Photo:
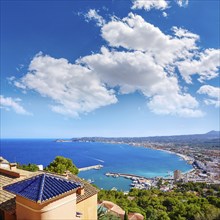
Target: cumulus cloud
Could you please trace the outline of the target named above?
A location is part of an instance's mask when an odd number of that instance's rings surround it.
[[[184,94],[172,93],[170,94],[164,94],[153,96],[149,103],[148,102],[148,106],[151,110],[153,112],[157,114],[164,114],[177,115],[183,117],[200,117],[204,116],[204,114],[201,110],[197,109],[198,107],[198,103],[194,97],[193,97],[189,94]]]
[[[215,87],[208,85],[204,85],[202,86],[201,86],[199,90],[198,89],[197,93],[202,94],[204,94],[208,96],[209,98],[204,100],[205,104],[210,105],[214,105],[216,107],[220,107],[220,89],[219,87]]]
[[[117,102],[117,90],[121,94],[129,94],[137,91],[145,97],[148,106],[151,111],[157,114],[176,115],[183,117],[200,117],[205,114],[199,109],[199,102],[179,85],[179,76],[176,71],[178,68],[184,79],[188,82],[192,74],[198,74],[208,80],[210,74],[216,73],[216,53],[214,49],[207,49],[205,52],[201,53],[197,45],[199,36],[183,28],[173,27],[170,35],[164,33],[157,27],[144,20],[141,16],[131,13],[126,17],[122,19],[114,17],[108,22],[102,23],[101,30],[101,35],[109,46],[102,46],[100,52],[89,55],[78,59],[75,63],[71,64],[65,58],[58,59],[40,54],[34,57],[29,66],[29,70],[27,74],[19,80],[14,82],[17,87],[27,90],[29,89],[34,90],[44,96],[51,98],[56,103],[51,106],[53,111],[67,115],[74,116],[84,113],[90,112],[100,107],[109,105]],[[190,61],[195,68],[188,68],[187,64]],[[195,69],[201,69],[200,73]]]
[[[163,0],[133,0],[133,4],[131,8],[134,9],[143,9],[147,11],[150,11],[152,9],[160,10],[164,10],[170,7],[169,2],[171,1]],[[189,0],[176,0],[177,5],[180,7],[187,7],[189,3]]]
[[[26,110],[25,110],[23,106],[21,106],[19,102],[21,102],[21,99],[18,98],[14,99],[10,97],[5,97],[2,95],[0,95],[0,104],[1,108],[10,111],[8,110],[12,110],[14,111],[18,114],[27,115],[31,115],[31,113],[30,113]]]
[[[62,114],[71,116],[76,117],[81,113],[86,113],[103,106],[116,103],[117,99],[114,94],[114,91],[105,87],[100,81],[98,77],[91,71],[87,68],[79,65],[68,63],[67,59],[56,59],[52,57],[39,54],[34,57],[29,66],[29,72],[25,76],[15,83],[16,86],[23,89],[30,89],[36,91],[42,95],[42,96],[51,98],[56,104],[52,105],[51,108],[54,111]]]
[[[92,71],[96,72],[100,79],[112,88],[119,87],[122,94],[128,94],[137,91],[141,92],[147,99],[150,98],[148,105],[151,111],[157,114],[169,114],[190,117],[198,117],[203,116],[202,112],[198,110],[198,103],[195,98],[194,98],[188,94],[182,94],[179,87],[177,78],[173,76],[169,76],[161,66],[156,64],[151,55],[140,51],[130,52],[109,51],[108,49],[103,47],[100,54],[95,54],[84,57],[77,62],[79,62],[88,66]]]
[[[199,40],[199,36],[183,28],[174,27],[172,28],[173,34],[171,35],[164,34],[159,28],[145,21],[141,16],[129,13],[128,17],[121,19],[113,20],[104,25],[101,30],[103,38],[108,42],[109,46],[117,48],[121,47],[131,51],[134,50],[138,50],[150,54],[158,65],[169,68],[173,66],[178,68],[183,78],[187,83],[191,83],[191,75],[198,74],[200,82],[217,77],[219,68],[219,50],[215,49],[208,49],[203,52],[200,52],[196,42]]]
[[[165,12],[163,12],[162,15],[164,17],[168,17],[168,14]]]
[[[99,12],[94,9],[90,9],[84,16],[86,20],[87,21],[94,20],[96,22],[97,26],[101,27],[102,26],[105,24],[105,21],[103,17],[98,14],[98,13]]]
[[[164,73],[162,68],[154,63],[152,57],[144,53],[139,51],[131,52],[124,52],[110,51],[106,48],[102,47],[100,54],[95,54],[84,57],[78,61],[82,63],[87,65],[90,69],[97,73],[97,74],[101,80],[109,85],[109,86],[114,87],[119,86],[121,93],[125,94],[133,92],[138,89],[145,88],[145,86],[153,84],[156,81],[160,81],[163,77]]]
[[[129,13],[128,17],[126,17],[121,20],[114,20],[109,22],[103,26],[101,30],[103,38],[108,42],[110,46],[118,48],[122,47],[129,50],[138,50],[147,52],[155,57],[155,61],[161,65],[166,65],[178,59],[182,58],[193,57],[193,50],[197,49],[196,42],[199,38],[199,36],[188,31],[184,29],[179,29],[176,27],[173,28],[173,36],[167,35],[162,32],[159,28],[145,21],[141,16]]]
[[[176,4],[177,3],[179,7],[187,7],[189,3],[189,0],[176,0]]]
[[[206,49],[205,51],[198,54],[197,55],[197,56],[190,59],[187,59],[179,63],[178,66],[180,72],[187,83],[191,83],[192,81],[191,76],[197,74],[199,75],[199,79],[197,79],[201,82],[205,82],[203,81],[208,80],[218,77],[219,73],[220,61],[220,50],[218,49]]]
[[[143,9],[148,11],[154,8],[154,9],[163,10],[167,8],[168,8],[168,1],[164,0],[153,0],[149,1],[139,0],[133,0],[132,10],[133,9]]]

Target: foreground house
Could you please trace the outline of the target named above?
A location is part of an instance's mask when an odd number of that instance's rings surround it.
[[[124,210],[121,207],[114,203],[110,201],[103,201],[99,203],[99,207],[101,207],[101,209],[102,209],[104,213],[108,213],[107,212],[113,215],[114,216],[118,217],[119,219],[124,220],[125,218],[125,214],[126,214]],[[128,216],[128,220],[144,220],[144,216],[142,214],[138,213],[129,213]]]
[[[125,211],[120,207],[116,204],[110,201],[102,201],[99,205],[106,208],[107,209],[110,214],[111,212],[111,214],[116,216],[123,220],[124,219]]]
[[[16,171],[8,169],[0,168],[0,196],[1,194],[0,203],[0,215],[1,219],[10,220],[21,220],[26,219],[30,220],[35,219],[49,220],[56,219],[80,219],[84,220],[97,219],[97,196],[98,190],[86,182],[84,182],[78,177],[73,175],[69,175],[68,179],[60,176],[42,172],[33,173],[25,171],[26,176],[22,174],[24,172],[16,168]]]

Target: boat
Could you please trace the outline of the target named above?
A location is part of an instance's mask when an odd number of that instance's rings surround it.
[[[94,180],[88,179],[87,182],[91,184],[92,183],[94,183]]]
[[[102,168],[104,166],[102,165],[98,165],[98,166],[94,168],[94,169],[98,170]]]
[[[117,191],[117,189],[118,188],[114,187],[110,190],[115,191]]]

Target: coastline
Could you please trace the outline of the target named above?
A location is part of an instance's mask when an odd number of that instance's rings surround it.
[[[168,153],[174,154],[178,156],[184,160],[189,164],[192,164],[192,158],[188,156],[178,153],[171,151],[161,149],[163,150],[161,151],[164,151]],[[186,174],[190,173],[196,170],[195,169],[193,166],[193,168],[187,171],[182,173],[183,175]]]
[[[136,147],[140,147],[156,150],[163,151],[171,154],[175,154],[180,157],[182,158],[188,162],[189,162],[193,159],[192,158],[186,155],[178,153],[177,152],[163,149],[151,147],[148,147],[143,145],[132,143],[128,143],[128,145]],[[117,144],[121,144],[119,143],[114,143]]]
[[[177,155],[178,156],[184,160],[188,163],[190,164],[192,160],[192,158],[186,155],[174,152],[175,151],[171,151],[162,149],[157,149],[153,148],[153,149],[163,151],[168,153]]]
[[[186,163],[191,165],[193,161],[193,158],[190,157],[186,155],[178,153],[177,152],[168,150],[155,148],[151,147],[147,147],[143,145],[133,143],[129,143],[113,142],[97,142],[100,143],[117,144],[119,145],[120,144],[124,144],[134,147],[141,147],[150,149],[155,150],[162,151],[170,154],[174,154],[179,157],[186,161],[186,162],[188,162]],[[195,171],[195,168],[193,167],[189,170],[181,173],[184,175],[188,173],[192,173],[191,172]]]
[[[183,154],[177,153],[174,151],[173,151],[162,149],[147,147],[142,145],[131,143],[132,144],[127,144],[134,147],[141,147],[151,149],[165,152],[170,154],[174,154],[179,157],[186,161],[187,163],[191,165],[192,163],[193,158],[192,158],[188,156]],[[189,170],[182,173],[184,175],[185,175],[194,171],[195,171],[195,169],[193,166],[192,169]]]
[[[140,147],[156,150],[162,151],[170,154],[174,154],[179,157],[186,161],[187,163],[191,165],[193,162],[193,158],[190,157],[186,155],[178,153],[177,152],[163,149],[156,148],[152,147],[148,147],[140,144],[141,143],[129,143],[115,142],[101,141],[97,141],[97,143],[101,143],[114,144],[124,144],[134,147]],[[76,141],[70,140],[68,140],[58,139],[54,141],[59,142],[74,142]],[[190,173],[194,171],[196,169],[194,168],[193,168],[189,170],[182,173],[185,174]],[[85,142],[87,142],[86,140]]]

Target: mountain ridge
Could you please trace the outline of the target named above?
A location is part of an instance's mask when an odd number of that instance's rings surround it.
[[[73,142],[102,142],[121,143],[153,143],[168,144],[172,144],[176,146],[180,146],[187,145],[191,146],[212,147],[220,147],[220,131],[215,131],[213,130],[203,134],[177,135],[165,136],[159,136],[137,137],[89,137],[73,138],[68,141]],[[59,139],[58,142],[64,142],[68,140],[65,140]]]
[[[210,130],[212,131],[206,132],[208,133],[196,134],[192,134],[176,135],[164,135],[148,136],[132,137],[128,137],[124,136],[120,137],[113,137],[97,136],[87,136],[75,138],[71,138],[73,139],[88,138],[104,138],[108,139],[115,138],[113,139],[120,138],[149,138],[164,137],[164,138],[167,137],[177,137],[194,136],[207,136],[205,137],[210,136],[214,137],[212,136],[214,136],[218,138],[220,138],[220,131]]]

